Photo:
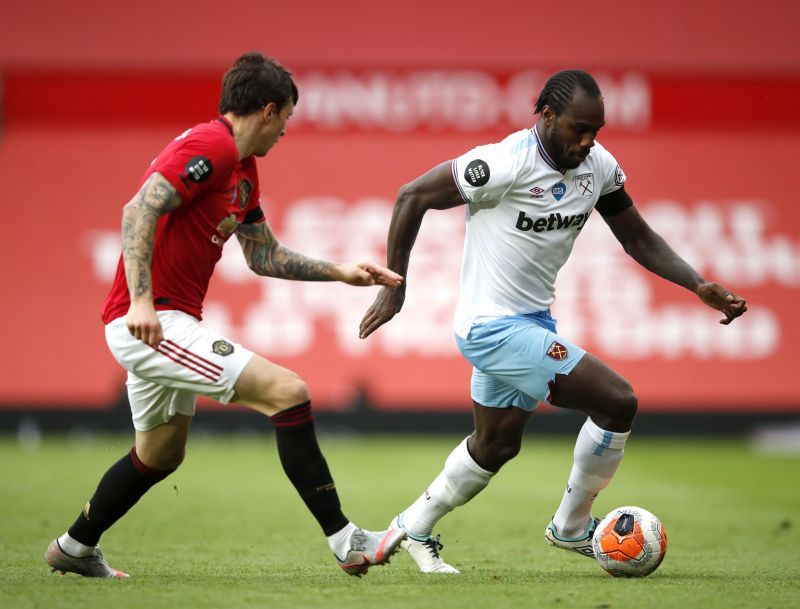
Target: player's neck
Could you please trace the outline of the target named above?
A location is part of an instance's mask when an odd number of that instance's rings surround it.
[[[543,118],[540,118],[537,122],[534,127],[538,135],[538,138],[542,146],[552,160],[553,157],[553,152],[550,148],[549,140],[548,135],[548,129],[544,122]]]
[[[232,127],[234,140],[238,150],[240,160],[252,155],[254,152],[254,147],[257,131],[252,116],[238,116],[229,112],[222,116],[229,121]]]

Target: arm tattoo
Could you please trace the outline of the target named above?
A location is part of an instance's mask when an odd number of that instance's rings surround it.
[[[122,252],[127,283],[131,298],[146,296],[152,297],[152,286],[151,267],[156,226],[159,217],[177,208],[181,202],[180,198],[173,186],[161,174],[153,173],[129,203],[123,209],[122,240]]]
[[[236,232],[245,257],[250,268],[258,275],[287,279],[310,281],[336,281],[334,274],[335,263],[306,257],[283,246],[278,241],[266,222],[255,224],[241,224]]]

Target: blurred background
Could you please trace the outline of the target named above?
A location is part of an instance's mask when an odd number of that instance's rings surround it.
[[[629,178],[626,187],[649,222],[699,271],[748,298],[748,314],[727,328],[690,293],[648,275],[625,256],[599,217],[592,217],[559,279],[555,312],[561,333],[602,358],[631,382],[640,397],[640,432],[772,433],[772,443],[800,421],[800,235],[799,182],[794,156],[800,131],[800,4],[793,1],[575,1],[560,5],[516,1],[282,2],[243,0],[228,6],[206,0],[142,0],[131,6],[93,0],[69,3],[36,0],[0,6],[0,191],[8,229],[1,232],[0,430],[32,434],[49,430],[129,430],[123,372],[106,348],[99,314],[119,257],[121,209],[137,189],[143,172],[163,146],[187,128],[215,117],[221,76],[239,54],[255,49],[277,58],[295,73],[301,102],[281,143],[259,162],[263,208],[282,243],[307,254],[339,260],[385,260],[385,238],[395,194],[402,185],[434,165],[533,124],[533,101],[551,73],[569,67],[594,73],[605,96],[607,125],[597,139],[616,156]],[[358,323],[377,291],[337,285],[262,280],[249,272],[236,242],[227,245],[206,301],[205,322],[307,379],[322,426],[358,431],[464,431],[470,429],[469,366],[458,353],[451,333],[464,230],[462,209],[428,215],[411,260],[405,310],[365,342],[358,339]],[[196,423],[210,430],[265,425],[237,408],[202,402]],[[529,428],[542,433],[577,430],[574,418],[546,406]]]

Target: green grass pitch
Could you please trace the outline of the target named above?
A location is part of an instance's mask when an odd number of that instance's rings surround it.
[[[80,440],[45,437],[37,450],[22,450],[14,438],[0,439],[0,456],[4,471],[0,500],[0,606],[6,608],[265,608],[346,607],[468,609],[485,607],[583,609],[664,608],[787,609],[800,607],[800,457],[756,454],[742,441],[631,438],[615,482],[596,500],[596,515],[625,504],[641,505],[662,518],[670,541],[665,562],[652,576],[640,580],[611,579],[592,560],[546,546],[542,532],[560,498],[571,463],[572,440],[527,437],[522,451],[475,500],[446,517],[440,524],[445,558],[463,571],[460,576],[419,575],[409,556],[399,553],[388,567],[373,568],[365,579],[350,578],[338,569],[318,528],[283,475],[271,437],[194,437],[181,470],[154,489],[103,538],[102,546],[112,565],[132,574],[130,581],[101,581],[49,573],[42,558],[48,542],[71,523],[106,468],[130,447],[130,437],[111,436]],[[437,473],[458,438],[324,436],[320,439],[335,477],[347,516],[364,528],[384,528],[391,516],[411,502]]]

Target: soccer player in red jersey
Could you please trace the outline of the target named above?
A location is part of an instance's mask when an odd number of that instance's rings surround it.
[[[340,281],[351,285],[399,287],[402,276],[373,263],[336,263],[308,258],[283,246],[272,232],[261,209],[255,157],[263,157],[280,140],[299,96],[290,73],[274,60],[255,52],[239,57],[223,79],[218,118],[182,133],[159,154],[145,174],[140,190],[123,209],[122,253],[114,282],[103,309],[107,343],[113,355],[128,372],[127,386],[135,433],[135,446],[106,472],[90,500],[69,530],[49,545],[45,559],[54,570],[94,577],[128,577],[108,564],[97,545],[102,534],[121,517],[153,486],[178,468],[182,461],[197,394],[245,405],[270,417],[274,424],[279,455],[284,471],[321,527],[340,566],[351,575],[363,575],[371,564],[384,564],[401,540],[397,533],[364,531],[348,520],[342,512],[336,488],[315,435],[308,388],[299,376],[201,325],[202,306],[212,272],[229,237],[236,233],[248,265],[257,275],[307,281]]]

